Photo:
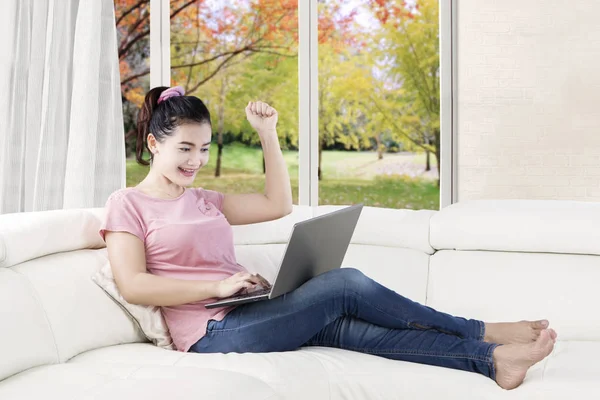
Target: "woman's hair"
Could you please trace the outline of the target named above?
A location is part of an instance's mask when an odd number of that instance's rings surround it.
[[[211,124],[210,114],[206,106],[201,100],[194,96],[176,96],[170,97],[158,103],[161,93],[170,88],[163,86],[152,88],[146,95],[143,106],[138,114],[137,125],[136,156],[137,162],[142,165],[150,165],[149,162],[143,159],[143,149],[146,148],[150,154],[150,162],[153,160],[153,155],[150,151],[147,140],[148,134],[151,132],[158,142],[162,143],[166,137],[171,136],[177,127],[186,123]]]

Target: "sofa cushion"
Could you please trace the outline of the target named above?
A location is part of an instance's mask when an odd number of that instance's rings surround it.
[[[115,281],[110,263],[108,261],[103,264],[91,278],[112,300],[116,302],[138,326],[147,339],[159,347],[172,350],[175,348],[172,338],[161,311],[160,307],[134,304],[127,302],[121,294]]]
[[[91,208],[87,209],[73,209],[53,210],[38,212],[25,212],[0,215],[0,268],[13,266],[23,262],[54,253],[91,248],[103,248],[105,244],[97,233],[100,223],[100,218],[103,213],[103,208]]]
[[[433,254],[434,250],[429,243],[429,219],[438,211],[428,210],[399,210],[364,206],[353,236],[350,243],[357,244],[407,248],[418,250],[428,254]],[[338,210],[346,206],[319,206],[314,209],[314,216],[318,216]]]
[[[152,366],[116,364],[111,365],[99,363],[93,364],[79,364],[62,364],[35,368],[24,372],[0,383],[0,398],[14,400],[49,399],[104,400],[133,400],[142,399],[146,400],[224,398],[239,398],[255,400],[274,400],[282,398],[265,383],[248,375],[206,368]]]
[[[559,200],[473,200],[460,202],[444,208],[431,218],[431,245],[438,250],[448,249],[465,250],[482,250],[580,254],[591,254],[600,255],[600,242],[598,232],[600,225],[600,203]]]
[[[589,362],[600,356],[600,342],[566,342],[558,341],[551,356],[530,368],[522,385],[511,391],[502,390],[493,380],[478,374],[445,368],[413,363],[388,360],[380,360],[374,356],[360,354],[328,348],[307,348],[320,362],[329,377],[331,399],[432,399],[451,399],[455,400],[476,399],[492,400],[497,399],[522,400],[540,399],[551,400],[596,398],[600,390],[600,382],[597,378],[600,373],[600,366],[594,362]]]
[[[305,347],[298,351],[257,354],[220,353],[214,354],[185,354],[164,350],[148,344],[132,344],[99,349],[84,353],[70,360],[69,364],[84,367],[90,365],[99,370],[109,370],[112,366],[116,368],[162,366],[209,368],[252,376],[266,383],[285,398],[290,400],[319,399],[379,400],[408,399],[509,399],[513,400],[583,398],[593,398],[600,390],[600,382],[597,378],[600,368],[596,363],[590,361],[600,357],[600,342],[567,342],[559,341],[550,357],[530,368],[523,384],[515,390],[505,391],[490,379],[479,374],[414,363],[389,360],[376,356],[325,347]]]
[[[308,206],[302,206],[294,205],[292,213],[282,218],[276,220],[254,224],[242,225],[236,225],[232,227],[234,236],[234,245],[264,244],[287,243],[289,239],[294,224],[312,217],[312,208]]]
[[[220,353],[209,354],[185,353],[161,349],[149,344],[130,344],[93,350],[82,354],[70,360],[68,364],[81,365],[108,365],[167,366],[207,368],[247,375],[264,382],[280,394],[285,394],[284,398],[296,400],[317,399],[326,399],[329,392],[329,383],[328,378],[319,361],[303,351],[260,353],[230,353],[226,354]]]
[[[351,244],[343,261],[343,266],[356,268],[372,279],[401,295],[423,304],[426,302],[427,282],[429,263],[429,256],[421,251],[407,248],[388,247],[358,244]]]
[[[0,332],[0,381],[12,375],[33,367],[58,362],[57,349],[45,310],[45,306],[40,299],[28,277],[10,268],[0,268],[0,315],[1,319]]]
[[[249,245],[235,245],[235,253],[237,262],[246,268],[250,273],[258,273],[270,282],[273,283],[277,274],[278,270],[286,248],[286,244],[251,244]]]
[[[598,284],[600,280],[600,257],[584,255],[520,253],[515,252],[467,251],[453,251],[443,250],[431,256],[427,305],[450,314],[492,322],[547,318],[562,340],[600,340],[600,314],[594,311],[599,307]]]
[[[117,305],[92,281],[91,276],[106,260],[106,249],[97,250],[80,250],[54,254],[28,261],[11,268],[29,281],[29,286],[42,306],[45,313],[41,317],[34,313],[26,317],[37,320],[38,324],[46,323],[52,332],[36,334],[35,338],[45,338],[47,334],[52,339],[54,354],[58,362],[63,362],[80,353],[90,349],[124,343],[143,342],[147,340],[123,310]],[[11,296],[21,296],[29,291],[17,287],[10,289]],[[0,283],[4,285],[4,279],[0,279]],[[4,332],[0,330],[0,336]]]
[[[429,256],[419,250],[404,248],[357,244],[350,244],[342,263],[342,267],[353,267],[360,270],[366,275],[387,287],[413,300],[424,304],[426,300],[426,293],[429,262]],[[235,246],[237,261],[253,273],[259,273],[273,284],[285,250],[285,244],[265,244],[263,245],[239,245]]]

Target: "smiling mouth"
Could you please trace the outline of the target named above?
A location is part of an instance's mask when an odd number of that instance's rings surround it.
[[[198,169],[184,169],[180,167],[178,167],[179,171],[185,176],[189,177],[194,175],[197,170]]]

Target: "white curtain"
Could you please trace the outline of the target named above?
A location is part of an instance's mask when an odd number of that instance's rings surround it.
[[[4,42],[1,46],[0,83],[0,214],[7,213],[72,208],[102,207],[110,193],[125,186],[125,156],[123,120],[113,0],[2,0],[0,11]]]

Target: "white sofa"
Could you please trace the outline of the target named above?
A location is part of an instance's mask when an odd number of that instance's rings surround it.
[[[486,200],[458,203],[440,211],[364,208],[343,265],[354,267],[401,294],[445,312],[490,321],[548,318],[560,336],[552,355],[532,368],[520,388],[505,392],[491,380],[478,374],[386,359],[338,349],[312,347],[284,353],[252,354],[194,354],[165,350],[148,343],[127,314],[90,279],[107,258],[106,247],[97,233],[103,208],[52,211],[0,215],[0,400],[60,399],[152,400],[157,399],[462,399],[537,399],[600,398],[600,293],[600,203],[532,200]],[[234,227],[238,261],[252,271],[258,271],[271,281],[294,222],[337,209],[328,205],[314,208],[296,206],[292,214],[280,220],[256,225]]]

